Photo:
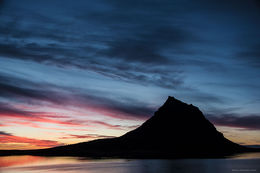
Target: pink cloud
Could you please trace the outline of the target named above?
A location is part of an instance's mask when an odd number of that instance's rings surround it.
[[[42,148],[51,147],[62,145],[62,144],[57,141],[47,140],[43,140],[31,138],[17,136],[10,134],[4,135],[6,134],[0,134],[0,142],[1,144],[18,143],[25,143],[30,145],[35,146]]]

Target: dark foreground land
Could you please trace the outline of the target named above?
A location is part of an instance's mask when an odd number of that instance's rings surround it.
[[[50,156],[69,156],[102,157],[138,158],[206,158],[223,157],[239,153],[250,152],[260,152],[260,149],[245,147],[237,144],[225,138],[222,133],[218,132],[212,123],[207,120],[199,109],[193,105],[189,105],[178,100],[173,97],[169,97],[165,103],[156,111],[152,117],[135,130],[129,132],[122,136],[108,139],[102,139],[70,145],[38,150],[0,150],[0,156],[15,155],[27,155]]]

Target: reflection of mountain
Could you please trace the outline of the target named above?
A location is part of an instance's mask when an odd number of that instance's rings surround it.
[[[159,108],[152,117],[135,130],[131,131],[120,137],[109,139],[101,139],[72,145],[32,151],[21,151],[18,153],[14,151],[14,153],[19,154],[48,155],[69,155],[103,157],[166,157],[213,157],[222,156],[239,152],[249,151],[249,149],[234,143],[225,138],[203,115],[201,111],[196,107],[192,105],[189,105],[178,100],[173,97],[169,97],[162,107]]]

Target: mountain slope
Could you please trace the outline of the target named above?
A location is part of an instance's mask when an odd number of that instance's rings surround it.
[[[178,100],[173,97],[168,97],[167,101],[156,111],[152,117],[135,130],[131,131],[120,137],[109,139],[102,139],[65,146],[58,147],[47,149],[24,151],[19,151],[17,154],[48,155],[73,155],[78,156],[101,157],[162,157],[166,158],[171,157],[217,157],[232,154],[239,152],[250,151],[249,149],[232,142],[225,138],[222,133],[218,132],[214,126],[207,120],[199,109],[193,105],[189,105]]]

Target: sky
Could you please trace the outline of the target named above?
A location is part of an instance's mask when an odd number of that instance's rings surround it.
[[[260,0],[254,0],[126,0],[122,1],[118,0],[36,0],[0,0],[0,149],[29,149],[44,148],[76,143],[101,138],[109,138],[121,135],[137,127],[152,116],[154,112],[164,103],[168,96],[172,96],[187,103],[198,106],[207,118],[229,139],[242,145],[260,145],[260,21]]]

